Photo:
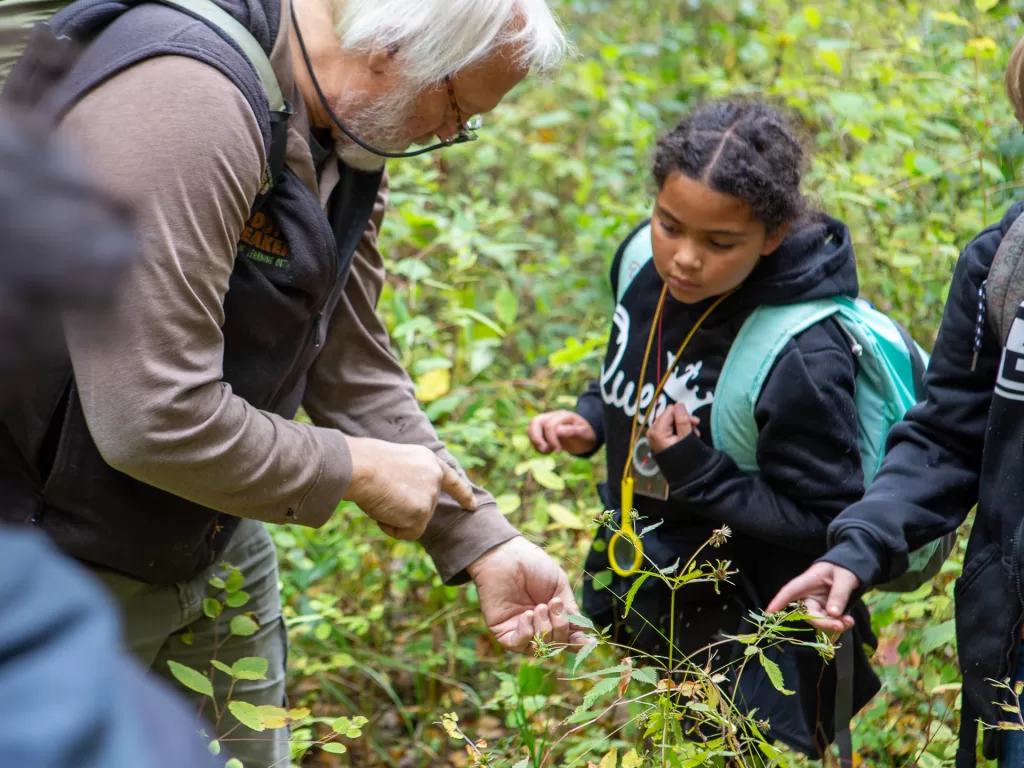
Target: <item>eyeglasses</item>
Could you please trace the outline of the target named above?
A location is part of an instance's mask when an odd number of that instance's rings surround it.
[[[482,127],[483,120],[481,115],[474,115],[464,121],[462,113],[458,105],[451,77],[446,75],[445,83],[450,104],[458,132],[456,136],[443,142],[445,146],[474,141],[479,138],[477,133]]]

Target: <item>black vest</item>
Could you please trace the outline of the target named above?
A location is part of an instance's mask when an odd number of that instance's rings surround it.
[[[45,530],[65,552],[76,558],[156,585],[189,579],[217,560],[239,521],[140,482],[111,468],[102,458],[88,431],[68,357],[37,377],[36,386],[0,416],[0,521],[33,524]],[[287,167],[267,194],[261,196],[241,237],[225,303],[223,381],[256,408],[293,418],[302,400],[307,374],[318,355],[329,321],[344,289],[354,251],[368,223],[383,174],[358,172],[339,163],[340,179],[324,212],[316,195]],[[211,65],[227,76],[245,96],[258,120],[269,159],[283,147],[271,145],[286,132],[274,131],[266,95],[253,69],[234,44],[205,22],[155,2],[132,0],[78,0],[35,31],[23,64],[29,63],[34,51],[85,45],[55,83],[36,83],[40,67],[16,67],[7,88],[38,89],[38,106],[57,120],[91,89],[135,63],[160,55],[185,55]],[[218,0],[222,6],[246,26],[269,55],[278,29],[281,9],[278,0]]]

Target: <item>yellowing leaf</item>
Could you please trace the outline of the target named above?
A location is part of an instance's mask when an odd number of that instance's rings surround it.
[[[853,175],[852,180],[859,185],[867,188],[877,186],[879,182],[877,178],[868,174],[862,173],[857,173]]]
[[[975,0],[975,5],[978,10],[983,13],[987,12],[995,7],[999,2],[999,0]]]
[[[805,6],[803,9],[803,14],[805,19],[812,29],[818,29],[822,23],[821,15],[817,8],[813,6]]]
[[[932,18],[939,22],[959,26],[968,27],[970,26],[969,22],[955,13],[949,12],[932,12]]]
[[[621,762],[621,768],[641,768],[643,761],[635,749],[632,749],[623,755]]]
[[[998,53],[998,44],[990,37],[984,36],[968,40],[965,45],[964,52],[965,57],[992,58]]]
[[[842,70],[842,60],[836,51],[831,49],[822,49],[817,52],[818,59],[829,69],[836,74],[841,74]]]
[[[232,715],[241,723],[252,730],[262,732],[266,728],[261,715],[257,707],[250,703],[242,701],[229,701],[228,708]]]
[[[559,504],[550,504],[547,509],[552,520],[559,525],[569,529],[581,530],[585,529],[586,525],[580,518],[567,508]]]
[[[600,760],[599,768],[616,768],[618,762],[617,755],[617,748],[613,748]]]
[[[416,396],[420,402],[429,403],[447,394],[450,390],[451,380],[450,370],[446,368],[438,368],[427,372],[418,377],[416,381]]]

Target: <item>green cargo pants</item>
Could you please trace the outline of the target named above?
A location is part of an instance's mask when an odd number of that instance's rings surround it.
[[[212,577],[225,575],[219,563],[188,582],[167,586],[149,585],[112,572],[96,570],[98,576],[114,594],[122,607],[127,647],[158,674],[173,681],[167,661],[176,661],[208,675],[216,648],[216,659],[230,666],[242,657],[262,657],[269,661],[266,680],[236,682],[230,698],[260,705],[284,706],[287,638],[281,614],[276,552],[270,536],[262,523],[243,519],[221,560],[239,568],[244,578],[243,589],[251,595],[248,603],[240,608],[227,608],[216,620],[203,616],[203,598],[218,596],[207,584]],[[225,747],[248,768],[286,768],[289,764],[288,729],[267,730],[257,733],[240,724],[228,711],[216,726]],[[260,626],[256,633],[247,637],[232,636],[228,630],[232,617],[245,613],[254,613]],[[218,708],[224,708],[232,678],[217,670],[214,675],[214,693]],[[213,702],[172,682],[173,686],[192,697],[209,722],[216,723],[219,713],[214,711]]]

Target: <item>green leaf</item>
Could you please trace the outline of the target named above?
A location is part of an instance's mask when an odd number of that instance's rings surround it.
[[[217,618],[222,613],[222,605],[217,599],[207,598],[203,602],[203,611],[204,615],[210,618]]]
[[[933,19],[939,22],[957,26],[970,27],[969,22],[955,13],[949,12],[937,12],[933,11],[931,15]]]
[[[254,731],[261,732],[265,730],[263,719],[257,707],[249,702],[235,700],[228,703],[228,708],[232,715],[242,724]]]
[[[762,652],[759,656],[760,661],[768,676],[772,684],[777,690],[785,695],[793,695],[794,692],[785,688],[781,670],[777,663],[767,658],[766,658]]]
[[[211,660],[211,665],[218,670],[233,677],[232,669],[226,664],[217,660]]]
[[[592,582],[592,586],[594,590],[599,590],[604,589],[611,585],[614,578],[614,573],[610,570],[603,570],[594,575]]]
[[[822,23],[821,15],[817,8],[813,6],[805,6],[803,9],[803,13],[804,17],[812,29],[818,29]]]
[[[225,768],[244,768],[243,763],[236,758],[233,758],[225,764]]]
[[[557,491],[565,490],[565,481],[552,470],[542,467],[533,467],[531,473],[538,483],[546,488]]]
[[[232,635],[244,637],[253,635],[259,628],[258,623],[253,619],[251,614],[244,614],[233,617],[230,623],[230,630]]]
[[[575,675],[577,671],[582,664],[593,652],[597,647],[597,643],[589,643],[583,646],[577,654],[574,663],[572,670],[573,674]]]
[[[975,6],[980,12],[985,13],[994,8],[998,5],[1000,0],[975,0]]]
[[[506,327],[511,326],[517,318],[519,305],[517,296],[509,287],[502,286],[495,295],[494,300],[494,309],[496,318]]]
[[[500,495],[496,499],[498,510],[504,515],[509,515],[521,508],[521,498],[519,494],[515,493],[508,493]]]
[[[597,631],[590,619],[580,615],[565,614],[565,617],[571,625],[583,627],[592,630]]]
[[[222,590],[225,588],[225,584],[224,580],[218,577],[214,577],[209,580],[208,584],[215,589]]]
[[[229,594],[225,601],[226,605],[231,608],[237,608],[242,607],[247,604],[250,599],[249,593],[243,590],[239,590],[239,591]]]
[[[531,758],[527,757],[518,762],[511,767],[513,768],[529,768],[530,764],[530,759]]]
[[[230,593],[238,591],[244,585],[244,579],[243,575],[238,567],[234,567],[232,570],[225,583],[225,589]]]
[[[549,515],[554,522],[569,529],[580,530],[585,530],[587,526],[582,519],[567,508],[559,504],[554,503],[547,506],[547,510]]]
[[[191,646],[194,640],[194,634],[193,630],[190,625],[181,636],[180,639],[183,645],[187,646]]]
[[[927,653],[942,647],[955,647],[956,640],[955,629],[955,620],[950,620],[934,626],[926,627],[921,635],[920,648],[920,652]]]
[[[596,701],[601,697],[617,688],[619,681],[618,677],[611,677],[598,681],[583,698],[582,709],[590,709]]]
[[[268,659],[260,657],[247,657],[237,660],[232,667],[232,673],[235,678],[242,680],[261,680],[265,679],[268,668]]]
[[[206,696],[213,697],[213,692],[212,684],[209,679],[196,670],[172,660],[167,663],[174,678],[188,689]]]
[[[322,751],[333,754],[345,754],[347,751],[347,747],[343,744],[336,742],[329,742],[321,746]]]
[[[830,70],[837,75],[842,73],[842,60],[836,51],[831,49],[819,49],[817,54],[818,59]]]
[[[656,686],[658,682],[657,673],[653,668],[647,667],[642,668],[638,668],[631,671],[630,676],[632,680],[645,684]]]
[[[539,695],[543,689],[546,675],[543,669],[533,664],[525,663],[520,668],[518,678],[519,693],[523,696]]]
[[[209,752],[213,755],[219,755],[221,751],[221,746],[219,740],[213,739],[215,740],[210,741],[208,745]]]
[[[634,600],[637,593],[644,583],[652,574],[650,571],[641,574],[635,579],[625,598],[625,608],[623,618],[627,617],[631,609]]]

